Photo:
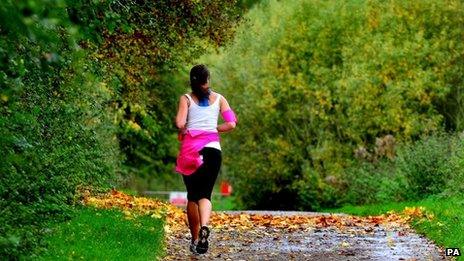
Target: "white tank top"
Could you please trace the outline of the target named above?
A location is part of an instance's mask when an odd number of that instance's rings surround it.
[[[208,106],[200,106],[195,103],[190,95],[186,93],[186,95],[190,102],[190,105],[188,109],[187,122],[187,129],[196,130],[201,130],[213,132],[217,132],[217,128],[218,118],[220,110],[220,103],[221,95],[217,93],[217,98],[213,103]],[[214,148],[221,149],[219,142],[211,142],[204,146]]]

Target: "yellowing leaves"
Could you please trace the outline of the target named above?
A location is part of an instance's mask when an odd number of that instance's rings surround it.
[[[405,208],[402,212],[402,213],[408,221],[415,219],[420,219],[421,221],[426,220],[424,219],[431,220],[435,218],[435,217],[433,213],[428,213],[424,207],[420,206],[418,207],[405,207]]]
[[[341,247],[344,248],[346,248],[351,246],[348,242],[344,241],[341,243]]]
[[[129,128],[131,128],[133,130],[137,131],[141,130],[140,124],[139,126],[137,123],[130,120],[129,120],[127,124],[128,124]]]
[[[267,240],[277,245],[287,240],[297,244],[301,239],[297,238],[287,238],[294,233],[301,235],[306,234],[318,233],[322,231],[332,231],[331,233],[347,234],[349,238],[358,237],[364,235],[374,235],[380,226],[388,231],[398,231],[398,236],[406,236],[408,222],[413,218],[434,218],[427,214],[424,207],[407,207],[399,213],[392,211],[382,215],[362,217],[339,214],[304,214],[292,213],[292,214],[240,212],[229,213],[225,212],[213,212],[209,225],[214,235],[215,245],[206,257],[218,257],[226,256],[231,253],[240,252],[242,247],[248,247],[260,240]],[[185,210],[181,209],[159,200],[128,195],[116,190],[112,190],[104,195],[93,196],[87,191],[82,193],[85,203],[96,207],[107,208],[115,207],[121,209],[126,219],[132,219],[138,215],[148,215],[154,218],[165,218],[166,248],[167,255],[164,260],[178,260],[180,256],[188,255],[188,242],[190,235],[187,223]],[[352,255],[353,241],[346,239],[337,243],[342,254]],[[396,236],[390,233],[384,244],[391,248],[396,246]],[[238,245],[230,246],[229,241],[238,243]]]
[[[421,217],[425,215],[423,213],[425,209],[424,207],[405,207],[405,208],[402,213],[409,217]]]
[[[173,228],[184,225],[184,214],[182,210],[160,200],[141,197],[130,196],[114,189],[104,195],[96,196],[91,196],[88,191],[83,193],[84,201],[85,204],[101,208],[118,208],[122,210],[126,218],[130,219],[137,215],[149,215],[154,218],[166,218],[167,226]]]

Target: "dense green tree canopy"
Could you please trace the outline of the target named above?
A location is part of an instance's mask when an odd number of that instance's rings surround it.
[[[302,1],[265,1],[252,10],[245,19],[249,21],[239,28],[234,43],[217,55],[210,56],[210,62],[214,68],[213,78],[238,112],[240,126],[226,146],[230,151],[227,172],[235,181],[237,194],[244,206],[252,208],[316,208],[320,205],[336,205],[335,194],[342,186],[344,169],[350,165],[356,149],[361,148],[373,153],[376,139],[391,134],[400,142],[417,139],[420,135],[440,129],[446,119],[449,126],[463,128],[462,124],[455,121],[460,113],[456,94],[464,87],[463,64],[464,50],[463,5],[460,1]]]

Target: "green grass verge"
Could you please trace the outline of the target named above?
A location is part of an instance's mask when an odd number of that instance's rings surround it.
[[[45,237],[45,241],[48,246],[48,250],[39,258],[42,260],[67,260],[71,259],[94,260],[155,260],[159,258],[163,255],[163,242],[164,232],[163,227],[164,223],[162,219],[157,219],[147,216],[142,216],[132,219],[126,219],[121,211],[116,209],[108,210],[92,208],[93,207],[79,207],[76,216],[67,222],[56,225],[50,229],[53,231]]]
[[[373,205],[359,206],[345,206],[341,208],[333,209],[324,209],[323,212],[340,213],[344,213],[361,216],[382,214],[392,210],[400,213],[405,207],[420,206],[425,208],[426,213],[431,213],[435,217],[430,220],[426,219],[415,219],[411,224],[414,229],[419,233],[424,235],[435,242],[439,245],[445,248],[456,247],[460,248],[461,256],[456,260],[464,260],[464,196],[452,197],[446,198],[432,197],[416,202],[410,202],[390,203]]]

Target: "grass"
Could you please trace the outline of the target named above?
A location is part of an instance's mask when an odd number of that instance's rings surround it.
[[[163,255],[163,239],[164,235],[163,226],[164,222],[160,219],[156,219],[148,216],[142,216],[129,220],[125,218],[123,213],[116,209],[108,210],[98,209],[90,207],[79,207],[76,216],[68,222],[62,223],[53,227],[51,233],[45,237],[45,241],[49,246],[47,251],[41,256],[40,260],[67,260],[71,259],[94,260],[155,260]]]
[[[225,197],[221,196],[214,196],[213,195],[212,200],[213,211],[217,211],[234,210],[236,209],[234,202],[234,197],[232,196]]]
[[[445,248],[460,248],[461,256],[457,260],[464,260],[464,196],[456,196],[447,198],[432,197],[416,202],[410,202],[392,203],[361,206],[346,206],[336,209],[325,209],[324,212],[340,212],[355,215],[365,216],[368,215],[379,215],[391,210],[401,212],[405,207],[420,206],[425,208],[426,213],[431,213],[435,217],[430,220],[426,219],[420,219],[414,220],[411,224],[417,232],[424,235],[435,242],[439,245]]]
[[[235,197],[234,199],[233,193],[229,196],[225,196],[225,197],[221,195],[220,185],[215,185],[213,189],[213,194],[211,198],[212,208],[213,206],[213,211],[219,211],[236,210],[237,208],[236,204],[234,203]]]

